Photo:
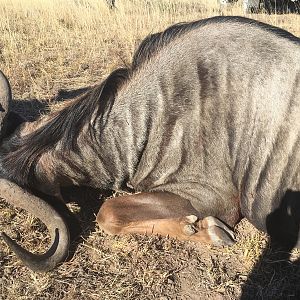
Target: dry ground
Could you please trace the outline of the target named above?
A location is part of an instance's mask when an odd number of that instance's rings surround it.
[[[167,238],[138,236],[120,237],[110,237],[101,232],[94,222],[94,216],[103,200],[101,196],[88,191],[77,191],[70,194],[70,199],[76,200],[84,209],[77,204],[69,204],[83,224],[82,236],[74,243],[74,255],[70,260],[55,270],[46,274],[33,273],[23,266],[0,239],[0,299],[181,299],[300,299],[300,267],[298,263],[299,253],[295,250],[288,260],[281,258],[290,256],[269,248],[267,237],[259,232],[244,220],[237,226],[237,244],[229,248],[214,248],[175,241]],[[12,85],[15,102],[15,109],[29,119],[33,119],[55,101],[55,97],[60,89],[75,89],[95,84],[116,67],[128,64],[136,44],[148,34],[158,31],[175,22],[193,20],[223,13],[227,15],[243,15],[240,2],[221,12],[215,0],[160,0],[154,1],[118,0],[116,10],[109,10],[103,0],[0,0],[0,67],[8,76]],[[4,200],[0,200],[0,230],[6,231],[29,249],[40,252],[47,246],[48,238],[44,226],[31,216],[8,205]],[[284,28],[300,37],[300,16],[294,15],[271,16],[259,14],[250,17]]]

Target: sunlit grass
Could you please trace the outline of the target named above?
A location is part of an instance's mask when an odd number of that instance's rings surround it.
[[[32,98],[43,99],[51,97],[60,88],[69,88],[80,87],[98,82],[104,76],[117,66],[130,62],[131,56],[138,42],[148,34],[159,31],[176,22],[194,20],[220,14],[221,11],[217,0],[190,0],[159,0],[147,1],[131,0],[117,1],[117,9],[109,9],[105,0],[0,0],[0,67],[9,76],[15,96],[22,99]],[[287,29],[300,36],[300,15],[270,16],[262,14],[249,16]],[[237,3],[221,12],[227,15],[244,15],[241,4]]]

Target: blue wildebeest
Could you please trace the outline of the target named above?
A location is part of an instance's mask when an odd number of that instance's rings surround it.
[[[263,9],[270,14],[273,13],[300,13],[300,1],[298,0],[243,0],[243,8],[245,12],[258,12],[263,10]],[[219,0],[220,4],[222,5],[226,5],[235,2],[237,2],[237,0]]]
[[[31,189],[61,199],[61,187],[69,185],[88,186],[104,189],[123,190],[129,188],[137,193],[107,200],[100,209],[97,220],[105,232],[113,234],[140,233],[167,235],[183,240],[211,243],[217,245],[230,245],[234,239],[231,229],[244,216],[262,231],[267,229],[266,218],[280,206],[282,198],[288,190],[300,191],[300,40],[286,31],[249,19],[238,17],[216,17],[190,23],[177,24],[162,32],[148,36],[136,50],[130,67],[115,70],[102,83],[78,98],[66,103],[62,108],[32,123],[25,123],[10,137],[4,140],[0,154],[1,186],[1,196],[9,202],[32,213],[46,223],[52,238],[51,247],[44,255],[38,256],[26,251],[3,233],[3,238],[23,262],[33,270],[42,271],[50,270],[67,257],[70,243],[69,230],[66,221],[59,212],[40,196],[32,195]],[[291,213],[291,224],[297,223],[296,217]],[[292,209],[287,206],[287,213]]]
[[[110,9],[116,8],[115,1],[116,0],[106,0],[106,2]]]
[[[300,1],[298,0],[280,0],[282,1],[276,0],[265,0],[263,1],[262,1],[265,8],[268,13],[281,13],[279,14],[286,13],[300,13]]]

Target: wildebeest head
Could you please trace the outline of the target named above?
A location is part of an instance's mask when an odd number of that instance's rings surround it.
[[[12,181],[3,178],[2,166],[0,166],[0,185],[1,197],[18,207],[26,209],[29,212],[40,217],[48,228],[51,234],[53,243],[48,252],[34,260],[35,262],[39,261],[38,268],[33,264],[30,265],[31,269],[41,270],[41,265],[44,266],[44,270],[53,268],[57,264],[57,260],[63,260],[67,256],[69,245],[69,232],[63,220],[51,206],[44,201],[34,196],[29,192],[22,188]],[[0,143],[8,135],[24,120],[16,114],[10,111],[12,102],[12,95],[9,82],[5,75],[0,70]],[[4,232],[2,236],[18,256],[25,262],[34,256],[32,254],[24,250],[10,239]],[[58,244],[58,240],[64,241]],[[53,222],[53,217],[55,218],[55,222]]]
[[[51,236],[51,245],[48,251],[41,255],[35,255],[24,249],[3,232],[2,237],[16,255],[32,270],[45,272],[52,269],[60,262],[64,261],[68,255],[70,240],[69,229],[63,217],[46,201],[34,195],[29,189],[34,187],[35,191],[61,198],[60,187],[64,185],[62,181],[67,185],[72,184],[70,180],[60,177],[59,183],[52,172],[50,160],[60,160],[53,157],[51,151],[54,145],[59,144],[63,153],[76,152],[83,152],[82,145],[78,145],[77,139],[83,130],[84,125],[95,129],[93,122],[96,121],[105,124],[106,116],[117,88],[128,75],[128,69],[118,69],[99,85],[83,95],[63,104],[58,110],[33,122],[24,123],[15,130],[13,134],[4,140],[0,149],[2,175],[0,179],[0,196],[16,207],[24,209],[38,218],[46,225]],[[7,79],[7,89],[2,88],[2,102],[6,107],[11,100],[11,94]],[[91,131],[87,129],[90,136],[100,132]],[[69,166],[76,168],[76,164],[70,160]],[[97,104],[101,97],[101,107]],[[8,122],[4,121],[5,127]]]

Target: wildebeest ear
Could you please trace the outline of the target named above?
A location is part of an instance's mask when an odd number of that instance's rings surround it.
[[[98,118],[103,125],[105,125],[114,102],[116,95],[120,88],[129,77],[130,73],[129,69],[125,68],[119,68],[111,73],[106,79],[102,82],[101,87],[98,91],[96,90],[94,91],[98,92],[98,95],[94,95],[94,97],[98,97],[100,105],[98,106],[98,110],[97,112]]]

